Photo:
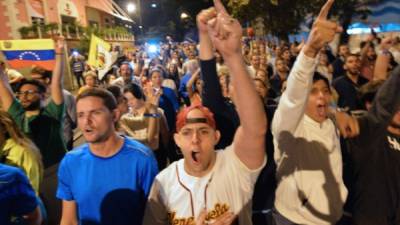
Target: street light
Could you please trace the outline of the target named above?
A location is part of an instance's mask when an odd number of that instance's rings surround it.
[[[180,16],[181,19],[183,20],[189,18],[189,15],[187,13],[183,12],[182,12]]]
[[[128,3],[127,6],[127,11],[130,13],[132,13],[136,11],[136,5],[133,3]]]
[[[157,6],[157,4],[153,3],[151,5],[152,8],[156,8]]]

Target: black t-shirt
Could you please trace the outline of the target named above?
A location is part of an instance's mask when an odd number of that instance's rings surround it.
[[[367,117],[360,120],[360,127],[361,133],[359,137],[348,141],[351,156],[353,165],[353,188],[352,192],[349,196],[353,206],[353,216],[355,224],[360,225],[396,225],[400,224],[400,137],[389,133],[385,126],[374,125]]]
[[[360,101],[358,97],[358,91],[360,87],[368,82],[368,80],[360,76],[359,77],[357,83],[355,83],[347,76],[342,76],[333,81],[333,86],[337,92],[339,96],[338,102],[338,106],[342,108],[346,108],[347,107],[351,110],[358,110],[363,108]]]
[[[345,71],[343,65],[344,67],[344,61],[339,57],[335,59],[332,64],[333,68],[333,79],[335,79],[342,76],[344,73],[345,75]]]
[[[400,109],[400,97],[399,93],[400,81],[400,67],[397,67],[392,73],[376,94],[372,107],[367,114],[359,119],[360,131],[360,135],[355,138],[348,140],[348,147],[352,164],[352,189],[350,189],[349,198],[353,206],[353,217],[355,225],[400,225],[400,137],[388,132],[387,127],[393,116]]]

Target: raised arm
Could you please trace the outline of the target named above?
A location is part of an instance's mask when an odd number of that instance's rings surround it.
[[[53,101],[56,105],[60,105],[64,102],[62,90],[62,86],[64,69],[65,57],[66,57],[64,52],[65,48],[65,41],[63,37],[59,36],[54,39],[55,43],[56,63],[53,73],[52,78],[51,87],[50,85],[51,91],[51,96]]]
[[[381,52],[379,52],[376,61],[374,71],[374,75],[373,80],[386,80],[388,75],[388,69],[390,61],[390,54],[389,50],[392,45],[394,41],[392,37],[388,37],[384,39],[383,39],[379,47]]]
[[[8,111],[9,107],[10,108],[15,97],[14,98],[13,92],[9,84],[8,78],[6,74],[5,73],[4,68],[0,67],[0,100],[2,108],[4,111]]]
[[[201,11],[197,16],[197,25],[199,33],[199,41],[200,49],[199,53],[201,73],[201,77],[204,82],[202,97],[202,101],[203,105],[209,108],[212,112],[217,114],[221,113],[222,114],[227,111],[224,104],[223,105],[224,100],[220,84],[218,78],[215,59],[214,54],[214,47],[208,32],[207,25],[208,21],[216,16],[216,12],[214,8],[212,8],[205,10]]]
[[[209,36],[207,26],[208,21],[216,16],[216,12],[214,8],[209,8],[209,9],[201,11],[197,16],[197,26],[199,34],[199,42],[200,46],[199,50],[199,56],[200,60],[210,60],[214,58],[214,49],[213,44],[210,37]]]
[[[400,103],[400,97],[399,93],[400,81],[400,66],[398,66],[392,73],[379,90],[375,97],[371,110],[368,112],[367,117],[370,121],[376,123],[389,124],[395,112],[399,111]]]
[[[223,57],[227,65],[232,76],[232,83],[236,93],[235,103],[241,123],[235,134],[233,145],[234,150],[239,159],[250,169],[258,169],[265,162],[265,135],[267,127],[267,121],[262,102],[256,91],[251,77],[248,73],[241,50],[242,27],[239,22],[228,15],[220,0],[215,0],[214,2],[217,13],[217,17],[209,21],[209,33],[214,45]]]
[[[364,65],[366,65],[364,64],[368,61],[368,57],[367,55],[369,48],[373,46],[371,38],[368,38],[368,40],[366,40],[365,44],[361,50],[360,54],[361,64]]]
[[[154,93],[152,88],[147,88],[146,95],[147,99],[145,104],[147,115],[145,113],[145,116],[149,118],[148,130],[147,137],[147,141],[151,147],[153,143],[158,140],[159,135],[157,127],[159,127],[159,122],[161,115],[158,114],[157,109],[159,104],[159,100],[161,93],[160,91],[157,91],[157,93]]]
[[[342,28],[335,23],[327,20],[327,17],[334,0],[328,0],[327,2],[321,10],[319,15],[312,28],[309,38],[306,43],[296,61],[287,81],[287,89],[282,95],[272,123],[272,131],[274,135],[278,135],[282,131],[287,131],[291,133],[294,133],[300,121],[304,114],[306,101],[310,91],[312,83],[312,79],[317,65],[317,55],[322,48],[328,43],[332,41],[336,33],[342,31]],[[290,115],[290,120],[287,120],[287,115]]]
[[[200,68],[193,74],[192,74],[191,78],[189,80],[186,85],[186,87],[188,94],[189,98],[191,98],[194,94],[193,85],[195,82],[200,76],[199,77],[200,72]]]

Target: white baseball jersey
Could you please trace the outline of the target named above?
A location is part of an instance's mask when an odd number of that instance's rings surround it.
[[[235,154],[231,145],[223,151],[217,151],[216,161],[214,166],[210,173],[200,178],[191,176],[185,172],[183,159],[173,163],[159,174],[155,178],[146,208],[144,223],[146,225],[171,224],[194,225],[202,209],[206,207],[207,215],[206,222],[212,222],[221,215],[228,211],[232,212],[237,215],[239,224],[244,225],[251,225],[251,201],[256,180],[261,170],[266,163],[266,159],[261,167],[255,170],[251,170],[246,167]]]

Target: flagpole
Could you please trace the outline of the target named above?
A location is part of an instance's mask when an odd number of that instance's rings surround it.
[[[64,79],[63,82],[65,89],[72,90],[70,91],[75,90],[74,82],[73,81],[72,76],[69,59],[68,56],[68,49],[67,45],[68,45],[67,41],[65,41],[64,49],[63,51],[64,63],[65,61],[63,71],[65,71],[63,75]],[[61,28],[61,23],[60,26]],[[67,77],[69,78],[66,78]]]

